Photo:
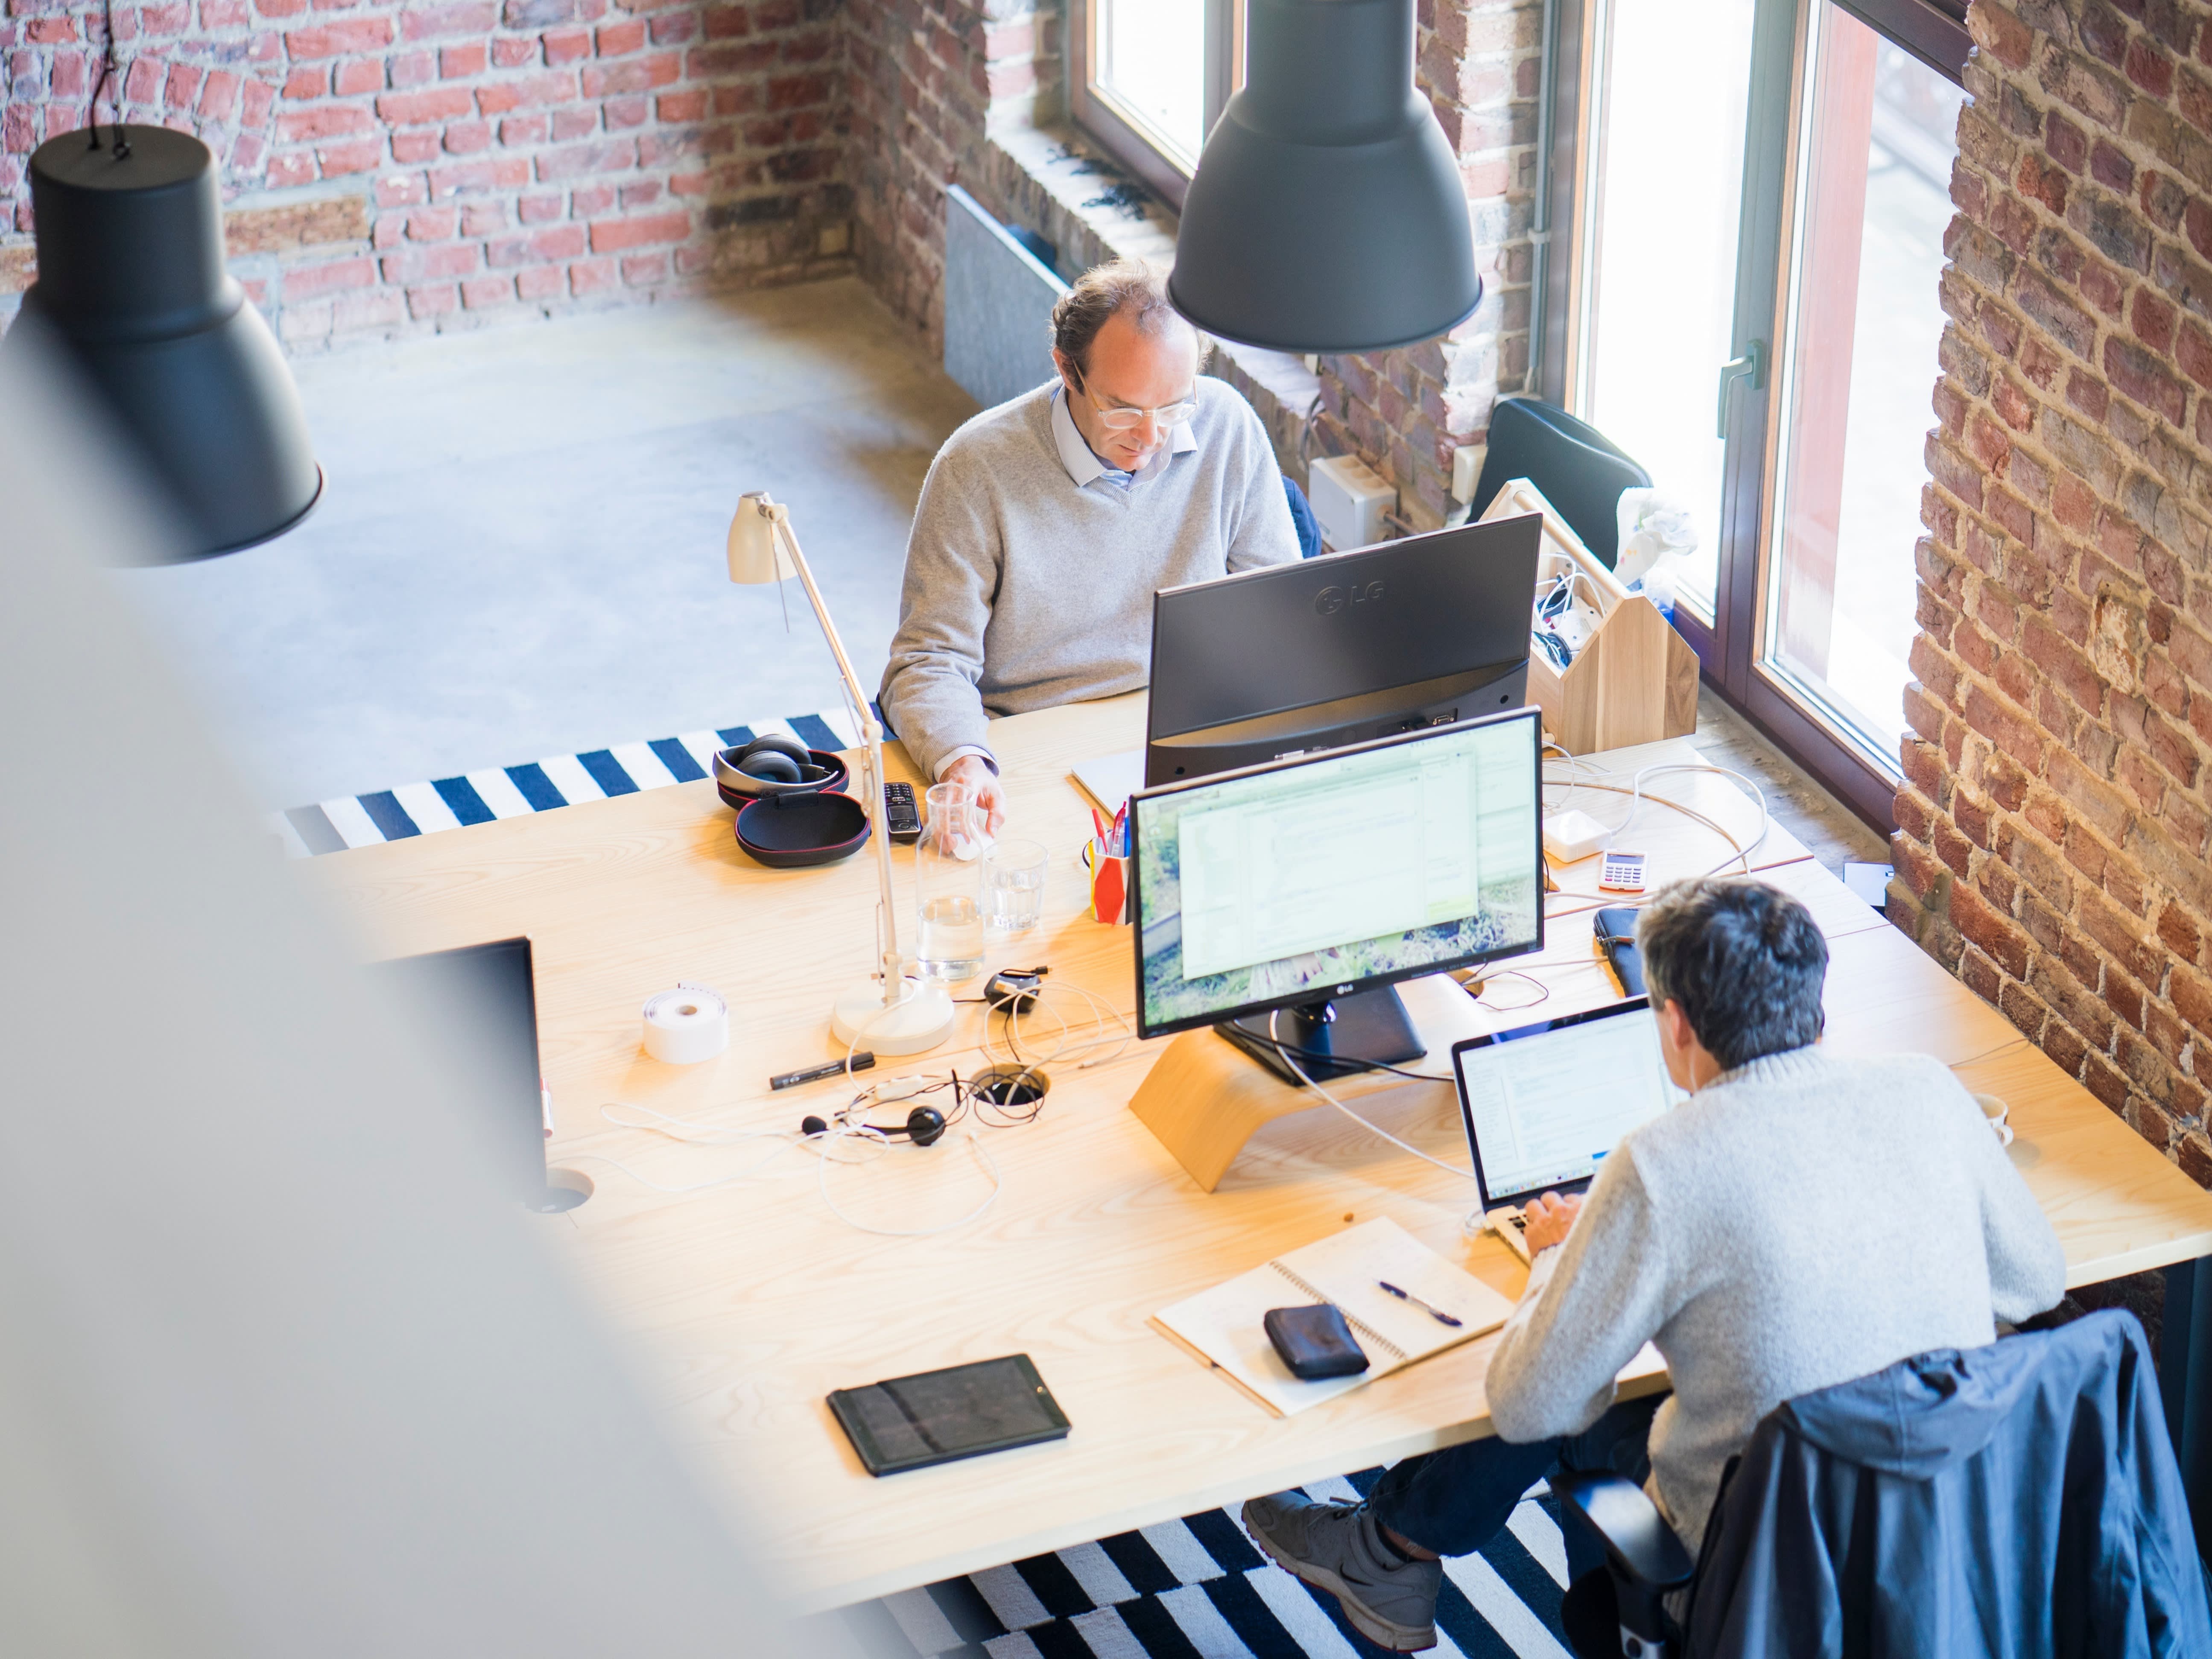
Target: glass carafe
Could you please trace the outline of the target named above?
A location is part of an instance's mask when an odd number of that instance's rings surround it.
[[[917,908],[915,957],[918,972],[924,977],[946,981],[963,981],[980,972],[985,955],[981,853],[988,847],[969,787],[950,782],[935,785],[926,792],[927,817],[915,850]]]

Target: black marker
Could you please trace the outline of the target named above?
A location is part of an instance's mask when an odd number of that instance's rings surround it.
[[[848,1070],[848,1063],[842,1060],[770,1077],[769,1085],[772,1090],[782,1090],[840,1075]],[[856,1072],[875,1066],[877,1058],[871,1053],[863,1051],[852,1054],[849,1064],[850,1069]]]

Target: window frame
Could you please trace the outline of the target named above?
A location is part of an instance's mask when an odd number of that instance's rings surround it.
[[[1778,371],[1789,346],[1806,62],[1819,6],[1835,3],[1953,82],[1960,82],[1972,40],[1948,0],[1756,0],[1738,246],[1733,352],[1741,357],[1756,341],[1765,362],[1756,391],[1738,380],[1729,398],[1716,603],[1709,617],[1687,596],[1676,605],[1677,626],[1699,655],[1705,682],[1863,819],[1887,834],[1895,830],[1893,799],[1901,778],[1901,757],[1876,758],[1810,688],[1765,656],[1769,588],[1777,574],[1776,510],[1788,376]],[[1547,90],[1553,105],[1548,171],[1553,243],[1565,242],[1565,256],[1542,258],[1534,394],[1566,407],[1581,375],[1595,205],[1584,167],[1598,116],[1594,73],[1607,0],[1554,0],[1561,13]],[[1702,417],[1718,386],[1685,388],[1686,405]]]
[[[1103,12],[1114,0],[1069,0],[1067,16],[1067,90],[1070,114],[1075,125],[1175,210],[1181,212],[1193,172],[1167,145],[1164,135],[1096,81],[1097,33]],[[1206,9],[1203,124],[1208,134],[1243,78],[1245,0],[1201,0]]]

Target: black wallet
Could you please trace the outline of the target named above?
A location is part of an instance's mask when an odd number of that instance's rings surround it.
[[[1647,994],[1635,936],[1638,911],[1633,907],[1610,907],[1596,910],[1593,925],[1597,940],[1626,997],[1638,997]]]
[[[1263,1315],[1263,1327],[1273,1347],[1294,1376],[1303,1380],[1320,1380],[1356,1374],[1368,1369],[1370,1361],[1355,1340],[1340,1310],[1330,1303],[1270,1310]]]
[[[1027,1354],[1018,1354],[832,1392],[827,1401],[870,1474],[878,1476],[1063,1437],[1071,1426]]]

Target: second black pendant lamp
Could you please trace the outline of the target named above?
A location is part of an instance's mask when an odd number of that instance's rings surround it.
[[[1406,345],[1445,334],[1473,313],[1481,298],[1463,185],[1454,154],[1425,97],[1413,86],[1414,0],[1247,0],[1247,80],[1209,135],[1184,204],[1169,295],[1179,312],[1200,329],[1231,341],[1297,352],[1357,352]]]

